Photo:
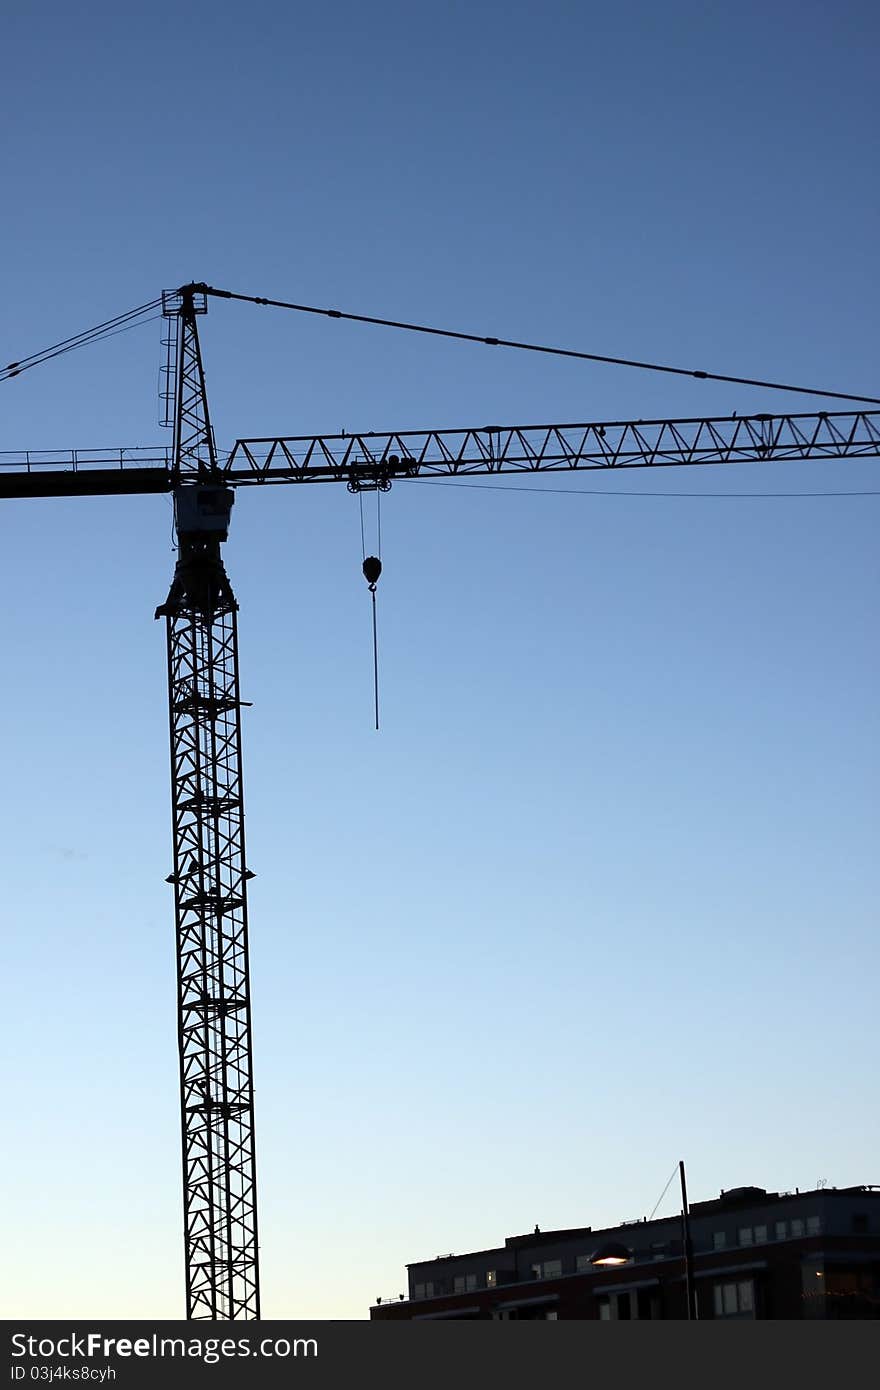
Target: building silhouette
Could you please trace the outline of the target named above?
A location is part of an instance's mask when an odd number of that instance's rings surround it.
[[[755,1186],[723,1191],[717,1199],[690,1204],[690,1225],[698,1316],[702,1319],[868,1319],[880,1317],[880,1186],[860,1186],[841,1189],[822,1187],[807,1192],[771,1193]],[[589,1320],[683,1319],[687,1317],[682,1220],[677,1216],[626,1223],[597,1230],[581,1227],[508,1237],[501,1246],[458,1255],[444,1255],[408,1265],[408,1295],[379,1299],[369,1312],[372,1320],[474,1319]],[[598,1266],[591,1262],[611,1242],[626,1246],[626,1264]]]

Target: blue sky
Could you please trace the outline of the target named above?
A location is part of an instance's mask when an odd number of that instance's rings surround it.
[[[877,498],[728,499],[737,492],[867,490],[878,486],[875,461],[629,473],[615,488],[703,492],[704,499],[535,495],[399,484],[384,501],[380,610],[383,731],[373,733],[369,615],[356,500],[338,486],[238,496],[226,560],[240,603],[248,823],[264,1315],[362,1318],[376,1295],[398,1292],[407,1260],[490,1244],[533,1226],[599,1225],[647,1214],[680,1156],[694,1201],[746,1182],[780,1189],[877,1181],[876,1077]],[[22,356],[187,281],[511,337],[877,395],[876,7],[866,3],[349,5],[77,7],[51,3],[6,18],[10,73],[4,85],[4,361]],[[15,1139],[3,1157],[6,1315],[178,1317],[182,1310],[178,1115],[163,633],[151,619],[174,567],[167,498],[5,503],[0,571],[5,594],[5,1064]],[[812,408],[811,400],[449,343],[213,302],[201,329],[217,436],[627,418]],[[4,384],[6,449],[168,442],[157,424],[158,322]],[[555,486],[602,489],[603,477],[586,473]]]

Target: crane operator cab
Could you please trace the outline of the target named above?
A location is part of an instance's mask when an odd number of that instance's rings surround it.
[[[221,484],[194,483],[177,487],[174,492],[175,526],[179,536],[198,535],[204,537],[212,536],[222,541],[227,541],[232,506],[234,502],[234,490]]]

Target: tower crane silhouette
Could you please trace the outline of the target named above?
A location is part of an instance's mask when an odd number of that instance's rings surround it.
[[[161,296],[167,326],[164,397],[174,431],[172,448],[0,454],[0,498],[29,498],[172,493],[179,555],[167,598],[155,611],[166,622],[174,855],[171,875],[175,905],[187,1319],[259,1319],[260,1305],[247,907],[248,866],[244,838],[237,603],[222,559],[236,488],[326,482],[343,483],[353,492],[389,489],[394,481],[428,477],[880,457],[880,411],[856,410],[810,413],[354,433],[238,440],[224,457],[216,448],[208,407],[198,328],[211,296],[247,299],[194,282]],[[12,363],[4,375],[17,375],[25,364]]]

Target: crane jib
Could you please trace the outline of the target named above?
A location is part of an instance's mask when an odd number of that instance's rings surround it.
[[[880,457],[880,410],[666,420],[398,431],[238,440],[224,458],[181,471],[182,483],[216,481],[235,486],[271,483],[344,482],[354,489],[386,487],[395,479],[503,472],[514,473]],[[84,450],[50,453],[0,454],[0,498],[152,494],[172,491],[177,481],[168,452],[147,447],[127,450]]]

